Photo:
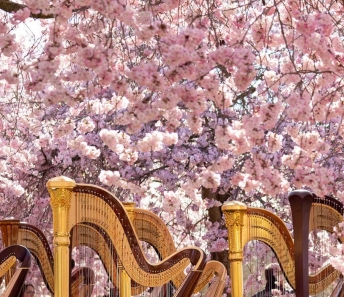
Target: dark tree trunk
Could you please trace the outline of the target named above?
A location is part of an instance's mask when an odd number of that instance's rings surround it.
[[[217,222],[219,222],[223,229],[227,228],[224,225],[224,220],[223,222],[221,207],[211,207],[213,208],[209,208],[208,213],[209,217],[209,221],[213,223]],[[229,196],[228,194],[222,195],[217,192],[214,192],[210,189],[202,188],[202,198],[204,199],[208,198],[209,199],[213,199],[222,203],[227,200]],[[224,264],[227,269],[228,276],[229,274],[229,269],[228,250],[223,250],[225,251],[217,252],[212,252],[211,254],[211,258],[212,260],[216,260]],[[228,297],[231,294],[227,294]]]

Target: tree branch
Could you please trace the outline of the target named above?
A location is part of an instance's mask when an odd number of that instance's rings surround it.
[[[0,10],[2,10],[9,13],[13,13],[18,11],[19,10],[26,8],[27,6],[7,0],[0,0]],[[32,13],[31,12],[30,17],[38,19],[47,19],[54,18],[57,16],[53,14],[33,13]],[[77,9],[73,9],[72,12],[75,13],[87,10],[90,7],[88,6],[84,6]]]

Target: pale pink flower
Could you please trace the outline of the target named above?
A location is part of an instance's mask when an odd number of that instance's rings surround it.
[[[211,245],[209,249],[212,252],[220,252],[226,249],[228,249],[228,243],[224,238],[220,238],[215,241],[211,243]]]
[[[13,19],[16,21],[23,21],[29,17],[31,12],[29,8],[26,7],[17,11],[13,14]]]
[[[120,173],[117,171],[108,171],[102,170],[99,176],[100,181],[104,184],[110,186],[116,184],[116,183],[120,178]]]
[[[83,134],[93,131],[94,127],[95,129],[95,124],[91,118],[89,117],[82,119],[80,123],[78,125],[78,131]]]
[[[12,184],[11,187],[10,187],[13,194],[14,195],[17,197],[19,197],[24,194],[25,190],[24,189],[21,185],[17,184]]]
[[[220,185],[221,179],[221,175],[214,172],[210,170],[206,169],[201,173],[201,177],[202,185],[207,188],[216,188]]]

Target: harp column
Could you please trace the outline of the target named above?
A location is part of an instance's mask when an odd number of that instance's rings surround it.
[[[242,267],[243,255],[244,240],[245,234],[242,232],[246,232],[244,227],[245,221],[247,218],[247,206],[240,202],[234,201],[226,203],[222,206],[222,210],[225,216],[225,221],[228,231],[229,254],[230,268],[230,273],[232,293],[232,297],[243,297],[243,265]]]
[[[311,210],[313,199],[312,193],[306,190],[296,190],[289,193],[288,197],[290,204],[292,215],[292,219],[294,234],[295,272],[295,295],[298,297],[304,297],[309,296],[309,286],[308,255],[308,246],[309,226],[309,222]]]
[[[130,297],[131,295],[131,280],[129,276],[125,270],[123,266],[120,262],[119,267],[119,272],[120,292],[120,297]],[[135,203],[129,202],[124,202],[123,205],[126,211],[131,222],[133,223],[134,217],[134,215]]]
[[[75,181],[67,177],[62,176],[50,179],[47,183],[47,187],[50,195],[50,203],[53,215],[54,253],[54,277],[55,297],[69,297],[69,266],[70,262],[69,251],[70,240],[69,223],[69,212],[73,193],[73,189],[76,185]]]

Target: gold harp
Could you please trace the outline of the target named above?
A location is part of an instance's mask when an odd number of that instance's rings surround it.
[[[147,261],[139,243],[139,239],[132,222],[132,214],[126,210],[120,201],[109,192],[97,186],[78,184],[64,176],[48,180],[47,186],[51,197],[51,204],[53,212],[54,232],[54,280],[56,297],[67,297],[66,292],[69,292],[69,282],[68,275],[70,259],[70,233],[74,226],[84,227],[86,234],[92,229],[92,234],[98,238],[103,238],[106,243],[104,250],[109,250],[109,242],[116,252],[107,257],[113,261],[114,257],[118,257],[119,275],[119,281],[116,285],[120,287],[120,296],[131,296],[131,282],[146,287],[158,287],[174,279],[177,275],[181,275],[190,263],[192,268],[182,281],[174,296],[186,297],[191,296],[206,266],[205,255],[203,251],[195,247],[188,247],[169,255],[157,264],[152,265]],[[208,263],[208,273],[213,274],[217,265],[213,263]]]
[[[139,209],[135,209],[133,204],[126,204],[125,202],[124,206],[133,222],[133,225],[139,240],[151,244],[162,259],[166,258],[177,251],[175,247],[171,236],[164,222],[155,214],[147,210]],[[72,246],[79,245],[83,245],[91,247],[97,253],[103,264],[107,273],[113,284],[116,284],[116,280],[118,276],[118,268],[115,264],[118,260],[115,249],[109,236],[100,228],[96,226],[92,226],[88,223],[77,224],[77,232],[72,232]],[[193,293],[197,293],[203,289],[211,282],[211,284],[205,296],[217,297],[222,295],[225,283],[225,279],[227,274],[227,270],[223,264],[217,261],[208,261],[205,266]],[[179,288],[186,276],[187,275],[183,272],[174,276],[172,281],[175,288]],[[137,295],[144,291],[144,287],[132,281],[130,290],[132,295]]]
[[[42,231],[35,226],[12,219],[2,220],[0,222],[3,243],[4,247],[10,247],[16,244],[24,246],[30,251],[31,255],[35,258],[46,286],[50,293],[54,295],[54,279],[53,270],[54,261],[52,252],[51,252],[49,243]],[[75,270],[71,276],[71,296],[91,296],[94,279],[94,273],[91,268],[82,267]],[[11,269],[5,273],[5,278],[6,284],[10,282],[13,277],[14,271]]]
[[[335,225],[342,221],[343,217],[336,207],[333,207],[333,201],[329,202],[323,202],[308,191],[301,191],[290,192],[289,199],[291,204],[294,228],[294,241],[284,223],[279,217],[264,209],[246,207],[243,203],[233,201],[222,206],[228,231],[229,251],[230,268],[232,288],[232,297],[243,297],[243,271],[242,267],[243,255],[243,249],[246,243],[252,240],[259,240],[269,245],[274,252],[280,264],[282,270],[288,282],[295,291],[297,297],[304,297],[318,293],[339,278],[340,273],[331,266],[327,266],[315,275],[309,275],[308,270],[308,236],[309,232],[315,229],[332,230]]]

